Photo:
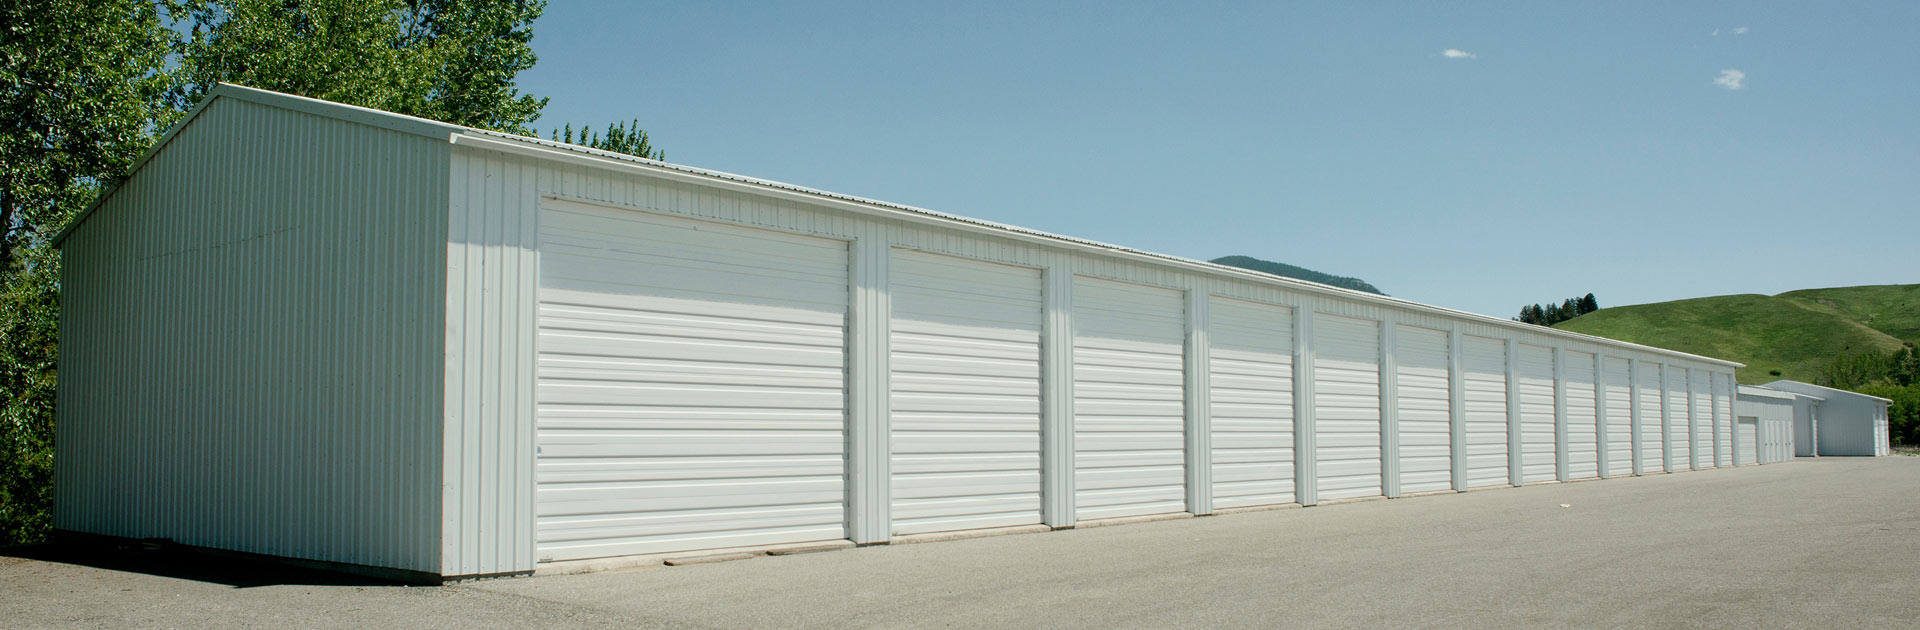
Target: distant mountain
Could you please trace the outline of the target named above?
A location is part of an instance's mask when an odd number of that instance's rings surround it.
[[[1274,275],[1319,283],[1337,287],[1382,295],[1386,295],[1376,287],[1358,278],[1333,275],[1292,265],[1243,256],[1236,255],[1213,259],[1210,262]]]
[[[1738,371],[1739,382],[1758,384],[1784,378],[1812,382],[1822,364],[1834,357],[1870,350],[1882,352],[1920,341],[1920,285],[1881,285],[1793,291],[1774,296],[1751,294],[1697,298],[1649,304],[1610,307],[1556,324],[1555,328],[1741,362],[1749,366]]]

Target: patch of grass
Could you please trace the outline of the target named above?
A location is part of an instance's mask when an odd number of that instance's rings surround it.
[[[1833,313],[1905,341],[1920,344],[1920,284],[1903,285],[1876,285],[1793,291],[1776,296],[1815,310]]]
[[[1854,293],[1844,288],[1800,292],[1796,295],[1838,290],[1842,293],[1806,299],[1826,299],[1834,305],[1803,303],[1800,298],[1751,294],[1698,298],[1651,304],[1611,307],[1557,324],[1555,328],[1741,362],[1748,365],[1736,373],[1740,383],[1759,384],[1783,378],[1813,382],[1819,365],[1832,357],[1866,350],[1885,351],[1900,347],[1903,340],[1852,319],[1840,312],[1848,308],[1885,309],[1881,292]],[[1896,325],[1905,319],[1897,315],[1879,315],[1875,320]],[[1770,375],[1771,370],[1780,370],[1781,376]]]

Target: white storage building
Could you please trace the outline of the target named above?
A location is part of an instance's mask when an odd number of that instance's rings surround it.
[[[245,88],[222,85],[164,137],[128,178],[61,236],[64,259],[56,526],[63,529],[386,569],[424,580],[521,572],[573,560],[823,541],[881,543],[930,532],[1013,527],[1069,527],[1090,521],[1418,494],[1733,465],[1734,362],[1613,341],[903,206]]]
[[[1818,403],[1818,398],[1758,386],[1738,385],[1735,407],[1734,461],[1736,465],[1765,464],[1791,460],[1795,455],[1795,442],[1793,430],[1796,402]]]
[[[1798,453],[1802,456],[1890,456],[1889,399],[1790,380],[1780,380],[1766,384],[1767,388],[1799,394],[1806,399],[1797,404],[1795,420],[1796,437],[1803,441]]]

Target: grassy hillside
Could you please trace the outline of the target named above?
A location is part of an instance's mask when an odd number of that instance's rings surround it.
[[[1742,362],[1748,365],[1737,373],[1740,383],[1759,384],[1780,378],[1813,381],[1819,365],[1830,358],[1869,349],[1882,351],[1900,347],[1904,341],[1885,331],[1906,331],[1918,338],[1911,306],[1902,311],[1901,303],[1914,304],[1920,285],[1898,285],[1890,287],[1857,287],[1800,291],[1773,297],[1755,294],[1722,296],[1608,308],[1557,324],[1555,328]],[[1781,376],[1771,376],[1770,370],[1780,370]]]
[[[1333,275],[1283,263],[1236,255],[1213,259],[1209,262],[1286,277],[1310,281],[1333,286],[1382,295],[1386,295],[1371,284],[1357,278]]]
[[[1904,285],[1880,285],[1802,290],[1781,294],[1777,297],[1820,311],[1833,313],[1905,341],[1920,343],[1920,284]]]

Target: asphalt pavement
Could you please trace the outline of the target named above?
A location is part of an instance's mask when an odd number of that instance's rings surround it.
[[[443,587],[402,587],[346,576],[135,545],[116,549],[27,548],[0,553],[0,627],[443,627],[804,628],[889,627],[1411,627],[1914,628],[1920,621],[1920,457],[1802,459],[1781,464],[1473,492],[909,545],[893,545],[675,567],[654,566],[596,573],[490,580]]]

